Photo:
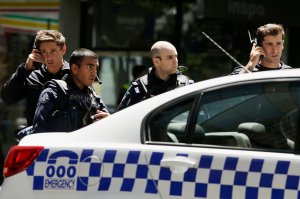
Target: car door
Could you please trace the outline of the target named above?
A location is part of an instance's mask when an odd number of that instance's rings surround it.
[[[158,109],[146,120],[146,157],[150,173],[158,192],[162,198],[299,198],[300,158],[294,149],[298,150],[297,131],[300,83],[296,81],[291,81],[283,79],[274,81],[252,81],[241,84],[229,85],[202,91],[194,95],[185,96]]]

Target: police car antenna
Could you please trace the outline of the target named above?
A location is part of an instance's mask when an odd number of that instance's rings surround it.
[[[244,70],[248,72],[248,73],[252,73],[240,63],[232,56],[223,48],[210,37],[204,32],[201,33],[208,39],[221,50],[232,60],[237,64],[240,66],[242,66]]]
[[[257,42],[256,38],[252,39],[250,31],[248,30],[249,39],[251,44],[255,43],[256,45],[257,43]]]

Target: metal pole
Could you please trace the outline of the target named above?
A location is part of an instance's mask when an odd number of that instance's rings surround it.
[[[201,33],[207,38],[221,50],[230,58],[237,64],[242,67],[243,67],[243,69],[249,73],[251,73],[251,71],[250,71],[246,68],[233,57],[224,49],[217,43],[204,32]]]

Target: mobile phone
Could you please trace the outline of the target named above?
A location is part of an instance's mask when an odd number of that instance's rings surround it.
[[[254,43],[256,47],[261,47],[258,45],[257,38],[252,39],[251,35],[249,30],[248,29],[248,33],[250,41],[250,42],[253,46]],[[263,54],[262,56],[261,54],[259,59],[262,60],[264,58]]]
[[[42,63],[34,61],[33,63],[33,67],[36,69],[39,69],[42,65]],[[34,42],[33,47],[33,49],[35,49],[39,50],[36,45],[36,42]]]

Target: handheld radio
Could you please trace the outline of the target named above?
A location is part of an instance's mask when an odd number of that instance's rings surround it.
[[[42,65],[42,63],[34,61],[33,64],[33,65],[35,69],[39,69]],[[36,44],[36,40],[35,40],[33,45],[33,49],[35,49],[39,51],[39,49],[38,49]]]

